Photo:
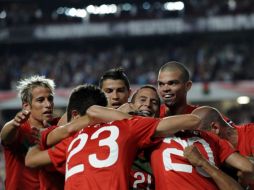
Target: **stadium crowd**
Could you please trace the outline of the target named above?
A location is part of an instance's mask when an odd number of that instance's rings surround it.
[[[189,68],[193,82],[208,81],[226,81],[249,80],[254,79],[253,72],[253,65],[254,60],[252,54],[254,48],[250,42],[248,47],[243,43],[233,44],[235,43],[227,43],[223,44],[209,43],[196,44],[193,42],[183,48],[181,45],[176,46],[166,45],[161,47],[157,46],[152,48],[127,48],[122,45],[117,45],[102,49],[92,47],[84,49],[67,50],[61,49],[47,52],[46,48],[33,51],[10,52],[0,53],[0,59],[4,64],[0,64],[0,69],[2,73],[0,77],[0,90],[6,90],[15,89],[16,82],[21,78],[35,74],[44,75],[55,80],[58,88],[65,87],[72,87],[78,84],[85,83],[97,84],[98,77],[106,70],[113,67],[120,67],[124,68],[130,80],[131,84],[156,84],[156,73],[161,65],[168,60],[180,60]]]

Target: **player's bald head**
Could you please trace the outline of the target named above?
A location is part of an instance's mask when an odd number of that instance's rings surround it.
[[[192,114],[199,116],[201,119],[201,129],[205,130],[209,130],[210,126],[212,122],[216,122],[219,123],[220,126],[224,126],[226,123],[223,118],[221,114],[216,108],[209,106],[201,106],[192,111]]]

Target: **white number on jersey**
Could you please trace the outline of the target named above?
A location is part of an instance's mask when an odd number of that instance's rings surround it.
[[[136,189],[138,188],[138,184],[141,184],[145,182],[146,179],[147,181],[147,188],[145,189],[150,190],[149,186],[151,185],[151,176],[149,173],[147,176],[147,180],[145,176],[142,172],[135,172],[134,174],[134,178],[137,180],[135,180],[133,184],[133,188]],[[140,177],[140,179],[136,179],[139,178]]]
[[[165,170],[167,171],[171,170],[189,173],[192,173],[193,167],[191,164],[187,164],[173,163],[171,157],[172,153],[174,155],[182,156],[183,158],[183,150],[184,148],[193,144],[196,142],[199,142],[204,148],[208,156],[210,163],[214,165],[215,164],[214,160],[214,156],[209,144],[203,139],[202,139],[198,137],[193,137],[189,138],[186,140],[184,140],[178,137],[172,136],[174,137],[168,137],[163,140],[164,143],[170,144],[172,142],[170,141],[175,141],[177,143],[182,146],[183,149],[181,150],[174,148],[166,148],[162,153],[163,162]],[[197,171],[202,175],[206,177],[209,177],[209,175],[204,171],[200,168],[197,168]]]
[[[94,133],[92,134],[91,138],[92,140],[98,138],[100,134],[101,133],[105,131],[109,131],[110,133],[109,137],[99,140],[99,147],[102,146],[108,146],[110,150],[109,152],[109,156],[105,159],[104,160],[100,160],[98,159],[96,154],[92,154],[88,156],[89,164],[96,168],[108,167],[112,165],[117,161],[119,152],[118,145],[116,141],[119,136],[119,131],[118,127],[114,126],[106,126],[108,127],[103,127],[98,130]],[[72,157],[79,152],[84,148],[88,139],[88,135],[85,133],[81,133],[71,142],[68,148],[68,152],[70,151],[66,161],[66,179],[71,176],[78,173],[82,172],[86,169],[85,168],[84,164],[79,164],[70,168],[69,167],[69,163]],[[76,142],[79,141],[79,143],[74,149],[73,146],[75,142]]]

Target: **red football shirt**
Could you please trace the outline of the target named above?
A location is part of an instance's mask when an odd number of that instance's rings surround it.
[[[236,127],[238,134],[238,142],[237,149],[239,152],[241,154],[245,156],[254,156],[254,123],[249,123],[240,126],[236,126]]]
[[[6,179],[5,183],[6,189],[20,189],[25,190],[23,189],[36,190],[62,190],[64,183],[64,176],[58,172],[57,173],[53,167],[46,167],[39,169],[32,169],[25,166],[25,156],[27,152],[29,147],[35,145],[34,140],[31,135],[32,130],[30,125],[27,121],[26,123],[22,124],[19,130],[18,136],[16,141],[12,145],[4,146],[4,151],[6,166]],[[51,124],[56,124],[60,118],[54,118],[51,122]]]
[[[190,145],[195,144],[202,154],[214,165],[218,166],[230,155],[235,151],[233,149],[226,140],[221,139],[215,135],[210,133],[199,131],[195,131],[191,132],[180,132],[173,136],[168,137],[164,139],[162,143],[151,152],[151,164],[154,174],[155,179],[156,189],[161,190],[176,190],[203,190],[204,188],[208,190],[213,190],[218,189],[216,185],[210,177],[203,171],[199,168],[195,168],[185,159],[183,155],[183,151],[185,147]]]
[[[56,167],[61,167],[66,159],[65,188],[67,190],[73,189],[91,190],[89,189],[125,190],[129,189],[128,184],[130,169],[138,150],[138,149],[147,147],[152,144],[151,138],[153,135],[160,120],[158,119],[135,116],[130,119],[127,119],[104,124],[90,126],[82,130],[77,134],[63,141],[54,147],[48,150],[51,160]]]
[[[16,141],[10,145],[6,146],[4,145],[5,167],[6,175],[5,186],[7,190],[13,189],[17,190],[18,189],[22,190],[27,189],[32,190],[36,190],[40,189],[39,174],[37,169],[33,169],[26,167],[25,166],[25,156],[27,152],[29,147],[34,144],[33,140],[31,137],[31,128],[28,122],[26,122],[20,126],[18,136]]]

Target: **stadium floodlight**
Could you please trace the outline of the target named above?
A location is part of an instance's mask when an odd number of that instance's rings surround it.
[[[240,104],[249,104],[250,102],[250,98],[247,96],[241,96],[237,98],[237,103]]]
[[[56,13],[60,15],[65,13],[66,8],[62,7],[59,7],[56,11]]]
[[[90,14],[102,14],[100,15],[107,14],[113,14],[117,12],[117,5],[113,4],[109,5],[104,4],[99,6],[91,5],[90,5],[86,7],[86,11]]]
[[[87,15],[87,13],[85,9],[68,8],[66,8],[65,11],[65,15],[73,17],[85,18]]]
[[[122,10],[125,11],[130,11],[132,9],[132,5],[128,3],[124,3],[122,6]]]
[[[3,10],[3,11],[0,12],[0,19],[5,19],[7,15],[6,13],[7,12]]]
[[[229,0],[228,2],[228,6],[230,10],[235,10],[236,8],[236,1],[234,0]]]
[[[149,2],[144,2],[142,6],[143,6],[143,9],[148,10],[152,7],[151,6]]]
[[[181,1],[178,1],[174,2],[168,2],[164,4],[164,6],[165,10],[172,11],[180,11],[184,9],[184,3]]]

